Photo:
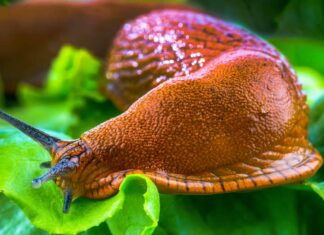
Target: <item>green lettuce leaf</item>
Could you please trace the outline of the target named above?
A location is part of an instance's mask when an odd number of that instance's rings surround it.
[[[112,103],[101,95],[98,89],[98,85],[103,73],[101,63],[98,59],[85,50],[66,45],[62,48],[53,62],[43,88],[36,88],[27,84],[23,84],[19,87],[18,94],[20,106],[12,108],[8,112],[29,123],[43,128],[66,133],[75,138],[79,137],[82,132],[86,131],[104,121],[115,116],[120,113]]]
[[[98,226],[93,227],[90,229],[84,232],[78,234],[83,235],[111,235],[110,231],[106,222],[103,223]]]
[[[303,91],[306,93],[307,97],[307,101],[310,107],[311,106],[323,95],[324,95],[324,77],[317,71],[309,67],[303,67],[295,66],[295,68],[299,81],[302,83],[303,87]]]
[[[14,234],[37,235],[42,235],[49,234],[46,232],[41,230],[34,227],[26,217],[25,215],[18,206],[3,195],[0,195],[0,213],[1,217],[0,222],[0,234]]]
[[[76,98],[85,97],[99,101],[103,101],[105,99],[98,91],[98,80],[101,79],[102,73],[102,69],[101,62],[87,51],[83,49],[78,49],[71,46],[67,45],[62,47],[62,48],[53,62],[48,74],[45,85],[42,89],[38,89],[26,84],[21,86],[19,95],[22,100],[26,102],[30,100],[34,103],[35,101],[46,98],[49,99],[60,99],[64,100],[68,97]]]
[[[116,213],[113,218],[107,221],[110,229],[113,234],[120,234],[131,235],[136,234],[147,235],[152,234],[157,225],[157,222],[159,218],[160,211],[160,207],[159,194],[154,184],[146,177],[141,176],[142,181],[138,181],[138,175],[128,175],[128,181],[126,181],[121,185],[119,194],[123,194],[127,203],[124,204],[123,209]],[[142,197],[136,196],[136,194],[142,195]],[[143,214],[143,207],[145,212]]]
[[[316,195],[308,191],[291,190],[283,187],[275,187],[277,188],[266,189],[248,192],[234,193],[205,196],[181,196],[161,195],[161,213],[159,225],[154,234],[159,235],[166,234],[171,235],[220,234],[243,235],[275,234],[278,235],[297,235],[318,234],[318,231],[324,231],[324,223],[322,223],[324,212],[324,202]]]
[[[38,190],[31,188],[31,180],[44,172],[38,167],[41,162],[49,160],[49,154],[30,139],[17,131],[10,129],[1,129],[0,134],[0,191],[15,202],[22,209],[26,215],[35,226],[51,233],[60,234],[74,234],[99,225],[103,222],[107,220],[115,234],[122,234],[118,232],[123,229],[128,228],[130,234],[151,234],[153,231],[159,217],[159,197],[158,192],[154,184],[147,177],[140,175],[133,175],[126,178],[120,188],[120,192],[115,196],[106,200],[92,200],[84,198],[80,198],[74,201],[68,214],[62,214],[63,199],[59,188],[52,182],[47,183]],[[134,221],[140,221],[142,222],[134,226]],[[115,219],[127,217],[127,220]]]
[[[202,234],[206,235],[219,234],[249,235],[268,234],[275,234],[290,235],[299,234],[300,228],[298,217],[297,208],[298,202],[296,193],[294,191],[282,188],[275,188],[243,193],[234,193],[218,195],[204,196],[172,196],[166,195],[161,198],[161,217],[159,225],[160,229],[157,229],[157,234],[161,233],[161,229],[165,234],[174,235],[189,235]]]
[[[309,182],[305,184],[309,186],[321,197],[324,201],[324,182],[316,183],[318,182]]]

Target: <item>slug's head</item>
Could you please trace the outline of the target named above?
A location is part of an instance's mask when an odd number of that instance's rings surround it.
[[[74,196],[75,197],[82,194],[82,189],[79,178],[82,174],[84,169],[88,164],[88,162],[91,158],[85,156],[91,155],[90,150],[82,140],[65,141],[49,135],[17,119],[1,111],[0,112],[0,118],[6,121],[17,128],[43,146],[52,156],[52,161],[42,163],[41,167],[50,169],[46,173],[32,181],[33,188],[38,188],[47,181],[54,180],[62,188],[64,196],[64,201],[63,212],[67,212]]]
[[[91,154],[89,149],[84,142],[78,139],[79,140],[69,141],[59,140],[51,147],[50,153],[52,156],[52,161],[42,163],[41,167],[50,169],[46,173],[32,181],[33,188],[39,188],[41,185],[50,180],[54,180],[58,186],[62,189],[64,196],[64,201],[63,212],[66,213],[69,208],[73,198],[82,195],[83,189],[80,179],[83,175],[83,171],[88,164],[89,158]]]

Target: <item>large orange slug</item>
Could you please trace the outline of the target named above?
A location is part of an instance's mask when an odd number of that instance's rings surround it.
[[[151,13],[140,17],[124,26],[117,36],[109,56],[105,90],[116,104],[125,111],[120,115],[103,123],[81,135],[79,139],[72,141],[66,141],[54,138],[2,112],[0,117],[15,126],[41,144],[49,151],[53,161],[42,165],[50,167],[48,172],[33,181],[33,186],[38,187],[49,180],[54,180],[64,193],[64,212],[68,211],[72,199],[81,196],[96,199],[107,198],[117,193],[120,185],[126,175],[137,173],[144,174],[154,181],[160,192],[187,194],[213,194],[273,186],[303,181],[314,174],[322,163],[322,158],[307,139],[308,108],[295,74],[284,57],[269,44],[238,27],[201,13],[176,10],[164,10]]]

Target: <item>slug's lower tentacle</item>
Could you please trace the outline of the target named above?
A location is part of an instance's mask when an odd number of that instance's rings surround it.
[[[32,186],[35,188],[39,188],[41,185],[50,180],[52,180],[60,176],[64,176],[71,172],[80,165],[78,164],[80,163],[73,161],[71,161],[77,158],[67,159],[69,158],[62,158],[58,163],[51,168],[50,168],[48,172],[41,176],[37,178],[32,181]]]
[[[64,200],[63,209],[63,213],[67,213],[69,210],[70,206],[72,202],[73,196],[73,192],[71,187],[69,186],[65,189],[64,190]]]

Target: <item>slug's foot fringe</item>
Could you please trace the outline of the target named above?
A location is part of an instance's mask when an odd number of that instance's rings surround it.
[[[212,172],[205,172],[198,175],[167,174],[164,172],[143,172],[152,179],[159,189],[159,192],[181,194],[213,194],[263,188],[292,183],[297,183],[312,176],[317,169],[321,166],[322,160],[320,156],[315,150],[311,152],[306,152],[307,156],[303,155],[302,153],[288,154],[283,159],[273,162],[272,161],[255,157],[248,162],[242,162],[218,169],[216,169]],[[264,164],[270,164],[264,168]]]
[[[164,172],[145,172],[156,184],[161,192],[188,194],[212,194],[275,186],[292,183],[298,183],[312,176],[322,164],[323,160],[319,154],[304,136],[307,136],[305,118],[301,117],[292,130],[277,144],[270,150],[251,158],[241,162],[235,163],[195,175],[167,174]]]

